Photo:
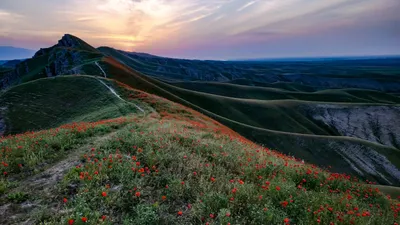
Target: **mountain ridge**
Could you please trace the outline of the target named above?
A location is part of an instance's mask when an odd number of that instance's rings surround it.
[[[8,60],[23,59],[27,58],[32,57],[35,52],[35,50],[10,46],[0,46],[0,60]]]

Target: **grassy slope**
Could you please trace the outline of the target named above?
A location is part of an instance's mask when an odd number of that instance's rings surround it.
[[[400,103],[400,98],[386,93],[376,91],[359,89],[336,89],[312,92],[290,91],[278,88],[257,87],[213,82],[173,82],[172,85],[186,89],[201,92],[230,97],[248,99],[271,100],[280,100],[289,99],[310,101],[331,102],[362,103],[383,103],[385,104]]]
[[[297,83],[289,82],[285,82],[267,83],[255,82],[250,80],[244,79],[238,79],[230,81],[228,83],[240,85],[253,86],[282,89],[289,91],[311,92],[313,92],[322,88],[308,86]]]
[[[336,135],[335,130],[310,120],[297,109],[312,104],[312,102],[294,101],[277,101],[267,102],[223,97],[191,91],[175,87],[145,76],[129,68],[134,63],[141,66],[139,61],[108,48],[107,52],[115,57],[96,58],[95,60],[102,60],[98,63],[106,72],[108,77],[112,78],[136,88],[165,97],[169,99],[189,106],[230,126],[242,134],[251,139],[269,146],[275,146],[282,151],[308,160],[322,166],[331,165],[328,156],[334,158],[338,165],[334,165],[334,170],[356,174],[350,163],[342,163],[344,157],[334,150],[338,147],[348,149],[361,148],[362,154],[368,154],[373,150],[384,154],[395,166],[399,167],[398,152],[394,149],[364,141],[358,139],[338,138],[327,136],[314,136],[314,134],[325,135]],[[309,99],[322,99],[326,96],[333,100],[337,99],[361,102],[379,101],[384,102],[395,102],[399,100],[395,97],[375,92],[365,95],[358,90],[334,91],[295,94],[287,91],[279,91],[275,89],[261,89],[261,94],[257,88],[249,88],[251,95],[256,95],[267,94],[270,98]],[[376,173],[372,175],[361,165],[356,166],[365,174],[361,177],[377,180],[383,183],[389,183],[379,177]],[[102,72],[93,64],[93,60],[89,58],[87,64],[91,68],[87,71],[97,74]],[[373,170],[386,175],[386,170],[379,167]],[[326,160],[321,160],[320,152],[316,149],[323,149]],[[309,135],[299,135],[280,131],[301,132]],[[233,92],[243,92],[243,86],[233,86],[238,88]],[[397,179],[389,178],[391,183],[398,183]],[[304,86],[294,87],[289,85],[287,89],[294,88],[304,88]],[[261,110],[268,113],[260,114]],[[284,141],[286,137],[289,141]],[[316,148],[314,143],[318,143]],[[347,159],[353,161],[355,159]]]
[[[292,154],[305,159],[320,166],[327,166],[332,165],[335,171],[346,172],[354,175],[358,175],[366,179],[376,180],[387,185],[389,183],[396,184],[399,182],[398,178],[388,174],[388,170],[379,165],[371,170],[363,164],[356,164],[354,165],[355,161],[347,156],[337,152],[335,148],[354,149],[359,149],[359,152],[348,152],[348,154],[364,155],[365,157],[370,158],[371,151],[379,152],[385,156],[395,167],[400,168],[400,155],[398,150],[381,145],[355,138],[325,136],[305,135],[301,135],[285,132],[280,132],[268,129],[254,127],[246,124],[229,119],[229,116],[225,117],[213,112],[206,107],[199,107],[207,105],[208,107],[219,106],[213,108],[222,109],[221,114],[226,115],[234,113],[239,116],[245,116],[251,120],[255,119],[243,113],[236,111],[236,107],[230,109],[231,106],[225,101],[218,102],[215,100],[228,98],[207,98],[208,95],[174,87],[152,78],[145,76],[118,62],[114,58],[107,57],[101,64],[108,76],[132,87],[167,98],[173,101],[178,102],[197,110],[229,126],[246,137],[269,146],[273,146],[288,154]],[[277,123],[280,127],[286,124],[290,127],[297,123],[310,122],[303,129],[329,133],[329,130],[325,131],[308,120],[303,119],[301,114],[296,114],[301,117],[295,121],[289,117],[279,120],[270,120],[270,123]],[[274,115],[282,118],[286,116],[279,107]],[[360,174],[355,171],[354,166],[364,173]],[[245,102],[242,109],[248,108]],[[382,179],[378,172],[387,178]],[[295,111],[290,110],[290,113],[296,113]],[[377,163],[373,158],[372,163]],[[321,156],[322,149],[324,155]]]
[[[189,60],[158,57],[149,57],[134,53],[128,53],[105,47],[99,48],[99,50],[104,53],[112,56],[134,69],[144,74],[164,79],[178,79],[190,81],[198,80],[207,81],[222,81],[236,83],[244,83],[248,85],[282,88],[286,90],[305,91],[310,91],[330,88],[355,87],[378,90],[398,90],[398,80],[400,69],[398,65],[400,58],[385,59],[355,60],[334,60],[299,62],[284,62],[262,61],[258,62],[246,61],[242,62]]]
[[[146,105],[146,115],[140,115],[106,121],[66,125],[59,128],[9,137],[0,140],[1,156],[0,172],[4,174],[0,179],[0,209],[3,215],[0,219],[0,224],[19,224],[25,222],[52,224],[68,224],[70,220],[75,224],[267,224],[361,224],[392,224],[400,221],[396,216],[399,210],[398,200],[390,200],[373,187],[365,184],[358,183],[346,175],[331,174],[312,165],[302,163],[292,158],[251,143],[226,127],[190,109],[164,99],[120,85],[114,86],[122,97],[129,101]]]
[[[99,78],[80,76],[62,76],[53,78],[41,79],[13,87],[0,96],[0,104],[3,108],[3,115],[6,127],[5,134],[14,134],[32,130],[38,130],[52,128],[67,123],[85,121],[95,121],[103,119],[119,117],[135,111],[135,107],[131,104],[125,103],[112,94],[103,84],[99,82]],[[111,85],[108,81],[104,81]]]

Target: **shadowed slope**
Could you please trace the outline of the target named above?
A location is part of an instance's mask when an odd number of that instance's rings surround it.
[[[96,121],[104,119],[120,117],[138,111],[134,105],[124,102],[112,93],[104,84],[111,86],[115,83],[105,80],[100,81],[99,78],[84,76],[60,76],[60,77],[41,79],[13,87],[0,96],[0,105],[2,106],[1,117],[3,122],[2,133],[7,134],[14,134],[34,130],[46,129],[56,127],[66,123],[85,121]]]

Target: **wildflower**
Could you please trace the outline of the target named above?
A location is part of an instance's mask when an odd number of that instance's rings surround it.
[[[284,201],[280,203],[282,206],[282,207],[286,208],[288,204],[288,202],[286,201]]]
[[[193,175],[196,176],[197,174],[197,172],[193,172]]]
[[[286,218],[282,221],[286,224],[288,224],[290,220],[288,219],[290,218]]]
[[[73,225],[75,221],[73,219],[69,219],[68,222],[69,225]]]
[[[210,182],[215,182],[216,179],[213,177],[212,176],[210,180],[212,181]]]
[[[183,212],[182,211],[178,211],[177,215],[180,216],[182,216]]]
[[[164,201],[168,198],[166,196],[162,196],[162,200]]]
[[[234,194],[237,192],[237,188],[233,188],[232,191],[233,195]]]
[[[103,221],[105,221],[107,217],[105,215],[101,215],[103,216],[101,217]]]
[[[281,190],[280,186],[276,186],[276,190],[279,191]]]
[[[82,222],[86,223],[88,219],[86,218],[88,217],[83,217],[81,218]]]
[[[106,198],[107,194],[106,192],[102,192],[101,194],[104,198],[105,196]]]
[[[67,203],[68,199],[67,201],[67,198],[63,198],[63,202],[66,203]]]
[[[135,195],[136,197],[140,197],[141,193],[140,192],[136,192]]]
[[[227,212],[226,215],[226,217],[230,217],[231,213],[230,215],[230,212]]]
[[[214,218],[215,217],[214,214],[210,214],[210,216],[209,214],[210,218]]]

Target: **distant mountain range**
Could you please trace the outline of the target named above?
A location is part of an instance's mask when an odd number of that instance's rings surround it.
[[[13,47],[9,46],[0,46],[0,60],[7,60],[20,59],[24,59],[29,58],[33,56],[35,52],[35,50],[28,49],[22,48]],[[1,61],[0,63],[1,65]]]

